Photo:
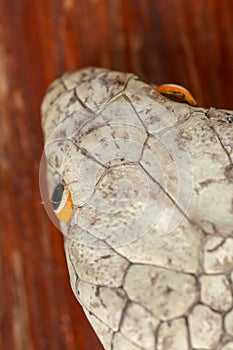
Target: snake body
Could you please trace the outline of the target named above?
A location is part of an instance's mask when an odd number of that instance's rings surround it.
[[[208,110],[173,101],[159,94],[153,86],[132,74],[117,72],[99,68],[86,68],[73,72],[65,73],[50,86],[42,105],[42,124],[45,137],[45,153],[48,164],[48,183],[50,195],[59,181],[64,181],[72,198],[72,219],[59,225],[64,234],[66,255],[72,290],[106,350],[198,350],[209,349],[233,350],[233,133],[232,112],[213,109]]]

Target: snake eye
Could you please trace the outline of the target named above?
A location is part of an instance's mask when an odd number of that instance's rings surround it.
[[[64,182],[63,181],[57,185],[54,190],[52,197],[52,203],[53,209],[55,213],[59,220],[66,222],[70,221],[71,219],[73,206],[72,201],[71,195]]]
[[[181,86],[176,84],[163,84],[156,87],[155,90],[165,96],[175,101],[180,102],[186,103],[192,106],[197,106],[197,102],[188,90]]]

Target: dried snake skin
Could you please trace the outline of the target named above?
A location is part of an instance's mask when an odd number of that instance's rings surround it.
[[[45,137],[45,154],[48,164],[48,184],[50,195],[58,182],[64,180],[71,194],[73,203],[73,214],[70,223],[60,223],[60,229],[64,234],[66,254],[72,289],[94,329],[106,350],[181,350],[200,349],[233,350],[233,140],[233,112],[214,109],[194,108],[185,104],[174,102],[157,93],[153,86],[134,75],[97,68],[87,68],[65,74],[50,86],[42,105],[42,124]]]

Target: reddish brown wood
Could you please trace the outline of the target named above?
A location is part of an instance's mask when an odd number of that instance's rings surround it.
[[[233,0],[165,0],[161,1],[151,0],[62,0],[0,0],[0,175],[1,196],[0,275],[0,349],[28,350],[69,350],[97,350],[102,348],[86,320],[82,311],[71,292],[63,248],[63,238],[51,223],[43,209],[39,192],[38,174],[43,142],[40,126],[40,104],[46,88],[53,79],[64,71],[90,65],[102,66],[125,71],[133,71],[146,79],[157,83],[168,82],[180,83],[190,89],[201,105],[228,108],[233,108],[232,90],[233,86]]]

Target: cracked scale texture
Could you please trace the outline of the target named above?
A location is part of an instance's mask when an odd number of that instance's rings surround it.
[[[217,311],[227,311],[232,305],[232,293],[230,283],[225,275],[204,275],[200,277],[201,291],[201,300],[204,304],[208,305],[213,309]]]
[[[50,194],[59,179],[64,179],[72,196],[74,208],[71,222],[60,226],[65,236],[65,248],[72,289],[94,329],[106,350],[233,350],[233,128],[228,117],[233,112],[211,109],[194,108],[184,104],[174,102],[158,94],[152,86],[134,75],[97,68],[86,68],[78,71],[66,73],[51,85],[42,104],[42,123],[45,136],[45,153],[48,163],[48,180]]]
[[[79,282],[78,289],[79,289],[78,298],[85,307],[90,310],[95,308],[95,315],[99,318],[114,331],[118,330],[122,313],[126,303],[127,299],[122,289],[115,289],[103,287],[98,287],[82,281]]]
[[[204,247],[204,269],[206,273],[219,273],[224,272],[228,270],[232,270],[233,262],[233,238],[229,238],[225,239],[220,236],[207,237],[208,238]]]
[[[205,305],[197,305],[192,311],[188,317],[188,321],[190,329],[191,342],[194,348],[201,349],[210,349],[215,348],[218,344],[223,332],[222,321],[222,316],[216,312],[212,311],[210,308]]]
[[[195,277],[188,275],[182,273],[152,266],[141,265],[133,264],[130,268],[126,277],[124,287],[130,299],[131,300],[136,301],[148,308],[155,316],[162,320],[168,320],[185,314],[195,301],[197,297],[197,291]]]
[[[157,346],[158,350],[187,350],[189,349],[188,338],[188,333],[186,325],[186,322],[184,318],[179,318],[181,319],[176,319],[172,321],[164,322],[161,325],[158,332],[158,341]]]
[[[144,308],[138,304],[133,303],[129,303],[125,311],[125,315],[121,325],[120,330],[125,337],[130,340],[140,348],[153,348],[155,344],[155,338],[154,336],[157,330],[160,321],[149,311]],[[134,330],[137,329],[137,332]]]

